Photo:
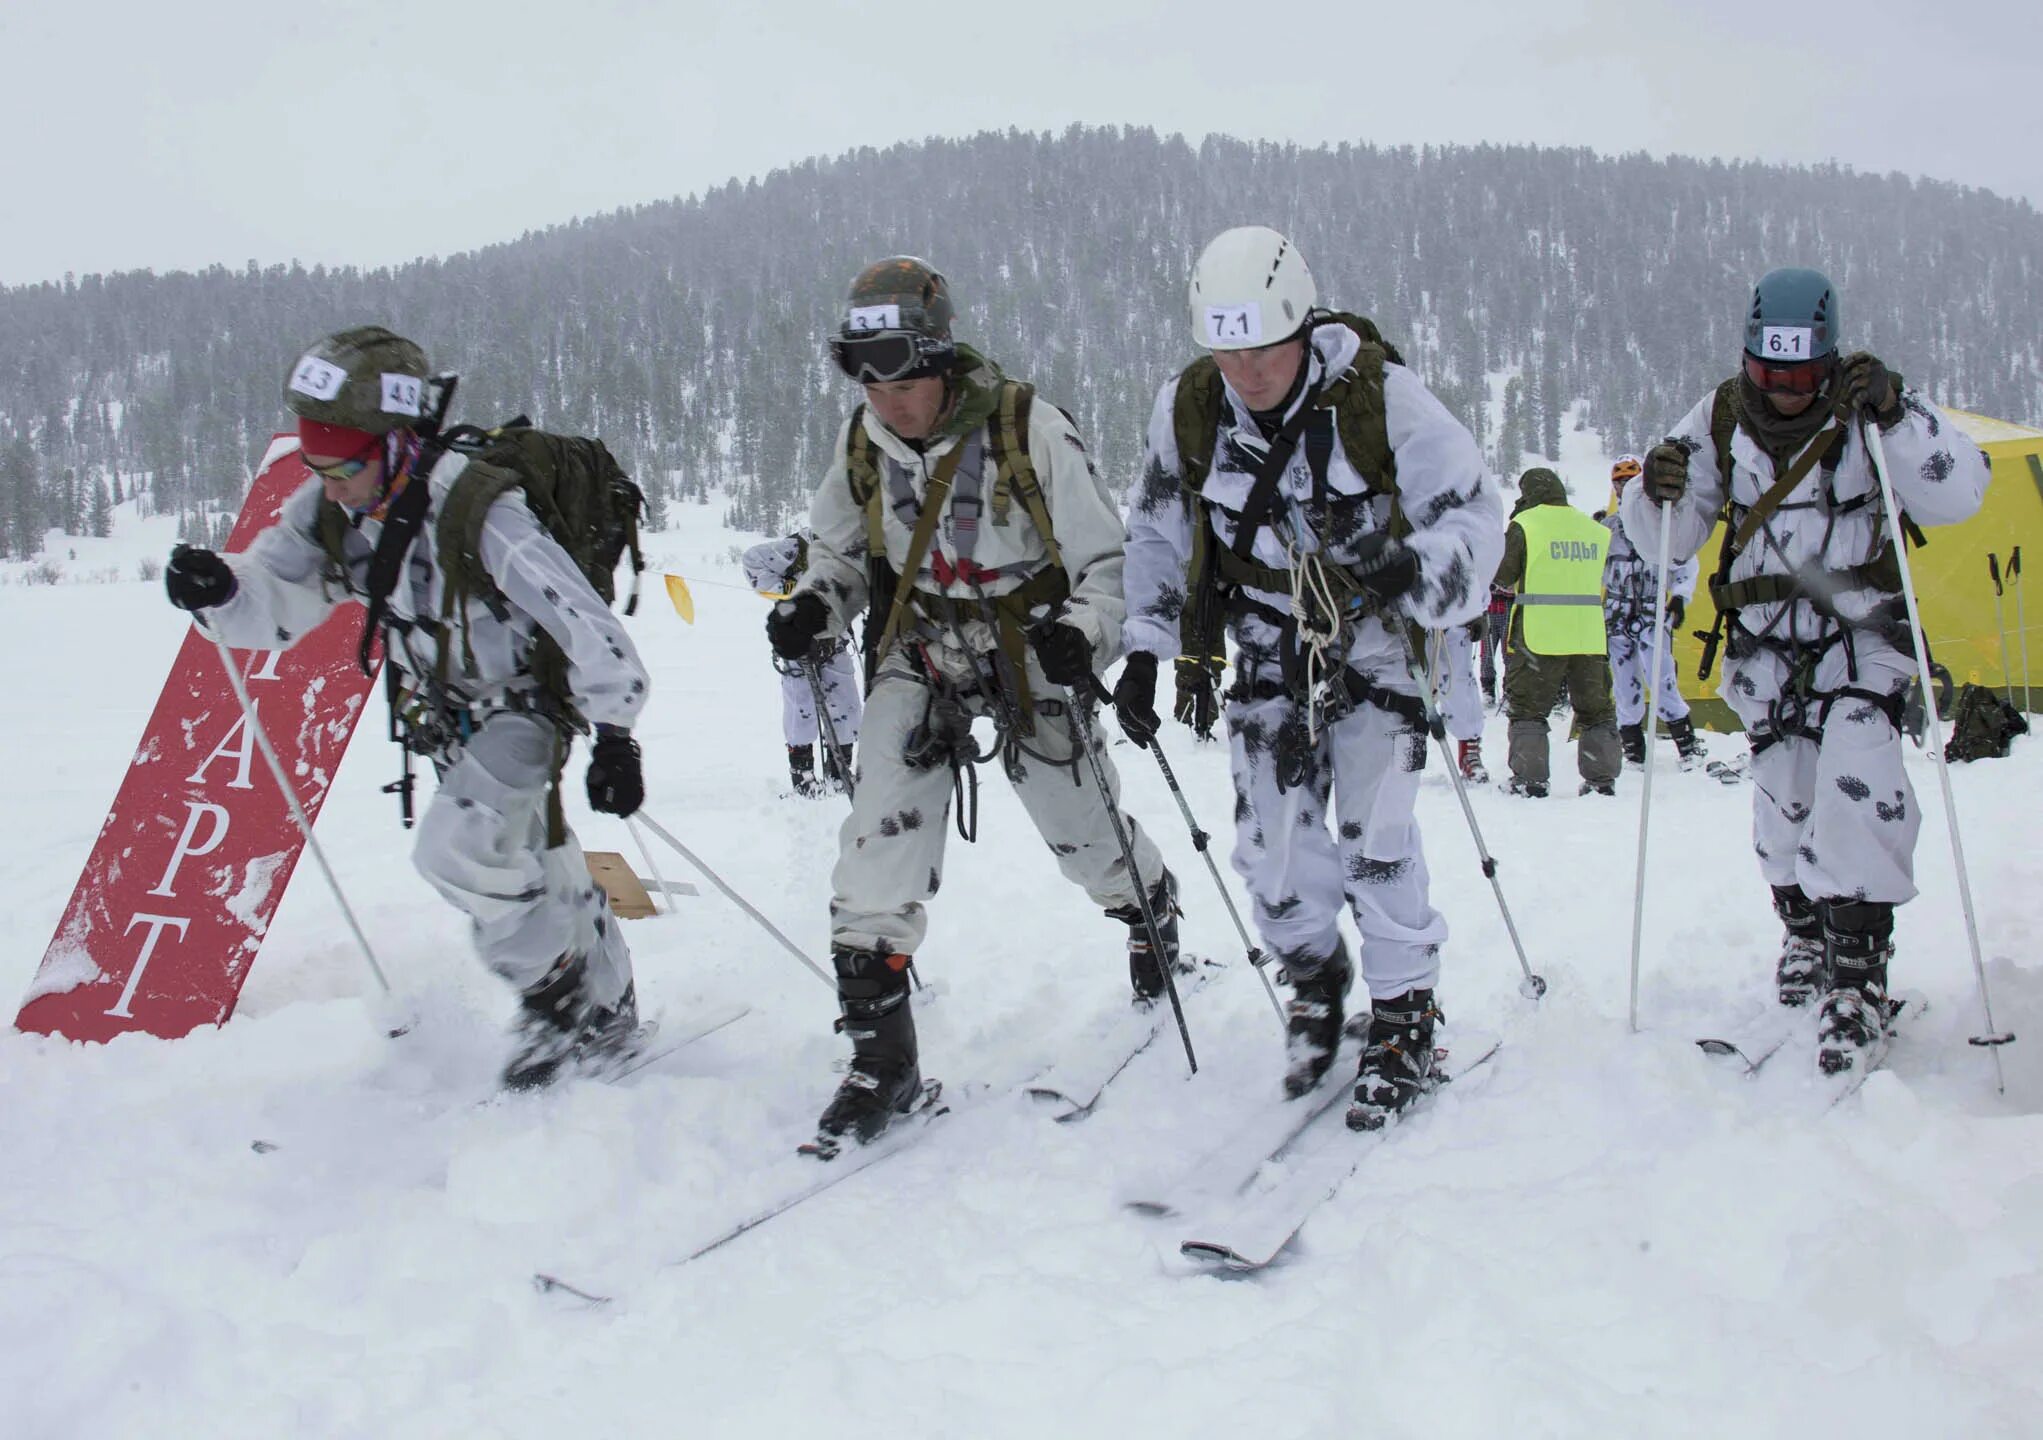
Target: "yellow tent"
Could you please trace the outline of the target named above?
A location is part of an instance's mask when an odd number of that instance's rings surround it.
[[[1944,407],[1946,414],[1988,454],[1993,479],[1980,513],[1964,524],[1927,531],[1929,544],[1909,555],[1933,660],[1949,668],[1956,682],[2000,686],[2005,682],[1988,555],[1996,556],[2004,572],[2015,550],[2021,549],[2024,589],[2029,569],[2043,567],[2043,430]],[[1715,693],[1723,672],[1723,655],[1708,682],[1699,686],[1695,677],[1702,647],[1691,631],[1709,629],[1715,614],[1707,593],[1707,579],[1715,570],[1725,530],[1720,526],[1699,557],[1703,578],[1675,646],[1683,693],[1694,703],[1697,722],[1720,731],[1738,728],[1735,717]],[[2003,604],[2016,704],[2023,704],[2024,668],[2014,589],[2008,586]],[[2039,577],[2034,611],[2037,618],[2027,621],[2031,654],[2043,664],[2043,577]],[[2031,707],[2043,709],[2043,680],[2032,692]]]

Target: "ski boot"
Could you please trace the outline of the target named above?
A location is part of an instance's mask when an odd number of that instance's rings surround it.
[[[1676,746],[1681,770],[1692,771],[1702,766],[1707,757],[1707,752],[1701,740],[1695,733],[1692,718],[1684,717],[1678,720],[1667,721],[1667,728]]]
[[[1345,1014],[1345,995],[1352,979],[1352,968],[1343,938],[1331,955],[1317,961],[1286,961],[1283,979],[1292,986],[1292,998],[1287,1007],[1287,1067],[1283,1085],[1287,1098],[1299,1098],[1314,1089],[1329,1069],[1339,1045]]]
[[[1836,1075],[1877,1063],[1887,1044],[1890,1013],[1887,989],[1888,963],[1892,955],[1893,905],[1879,902],[1831,901],[1824,906],[1824,940],[1831,984],[1818,1010],[1818,1066],[1825,1075]]]
[[[1348,1127],[1355,1130],[1379,1130],[1430,1087],[1434,1063],[1433,1030],[1441,1017],[1430,989],[1414,989],[1394,998],[1373,1000],[1366,1046],[1359,1065],[1353,1103],[1345,1116]]]
[[[1108,910],[1106,915],[1129,926],[1128,957],[1130,978],[1135,1003],[1146,1004],[1163,995],[1166,989],[1165,975],[1152,953],[1151,941],[1139,906],[1131,904]],[[1180,965],[1178,927],[1177,885],[1173,874],[1166,870],[1148,897],[1165,953],[1164,962],[1176,970]]]
[[[1584,780],[1579,787],[1578,795],[1585,796],[1592,794],[1614,797],[1617,793],[1613,781]]]
[[[1620,737],[1624,760],[1627,766],[1642,769],[1646,762],[1646,743],[1643,722],[1620,726]]]
[[[1490,776],[1482,757],[1479,739],[1458,741],[1457,759],[1460,772],[1465,779],[1476,784],[1489,784]]]
[[[815,774],[813,745],[789,745],[788,752],[791,779],[794,795],[806,798],[814,798],[824,794],[824,782]]]
[[[604,1007],[592,1004],[585,991],[587,960],[581,955],[564,956],[541,981],[521,993],[519,1010],[512,1027],[513,1052],[502,1074],[503,1087],[517,1091],[535,1090],[551,1083],[565,1066],[621,1057],[639,1028],[634,985],[629,984],[615,1005]]]
[[[921,1092],[917,1041],[906,973],[910,956],[840,947],[833,949],[841,1013],[835,1027],[853,1040],[851,1067],[818,1122],[818,1135],[811,1153],[832,1159],[847,1138],[862,1144],[877,1138],[896,1117],[910,1111]]]
[[[1773,887],[1773,905],[1786,930],[1776,968],[1777,999],[1782,1006],[1800,1007],[1809,1003],[1819,989],[1827,989],[1823,920],[1818,906],[1797,886]]]
[[[1531,798],[1546,798],[1549,794],[1549,786],[1547,781],[1522,779],[1514,776],[1505,786],[1505,792],[1510,795]]]

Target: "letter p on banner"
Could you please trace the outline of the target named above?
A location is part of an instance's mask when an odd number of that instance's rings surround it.
[[[15,1022],[18,1029],[98,1042],[132,1030],[170,1039],[229,1018],[304,844],[228,682],[214,641],[195,630],[187,634],[112,807]],[[349,603],[287,651],[235,652],[257,711],[309,817],[316,818],[373,683],[355,662],[363,608]],[[246,548],[308,476],[290,435],[274,438],[226,545],[230,552]]]

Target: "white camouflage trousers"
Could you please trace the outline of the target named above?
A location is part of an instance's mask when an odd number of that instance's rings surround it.
[[[570,831],[559,848],[546,848],[547,812],[556,731],[549,723],[523,713],[499,712],[487,719],[444,775],[418,826],[412,860],[422,877],[471,919],[473,941],[484,964],[522,991],[539,982],[565,954],[586,955],[588,995],[598,1005],[613,1005],[632,979],[628,948],[602,889],[591,879],[582,849]]]
[[[911,737],[923,726],[933,693],[926,682],[897,657],[884,664],[867,702],[863,740],[857,750],[855,798],[840,832],[840,856],[832,874],[832,944],[841,947],[913,954],[927,931],[926,903],[938,892],[949,830],[954,776],[945,762],[914,768],[905,756]],[[1076,771],[1060,763],[1078,755],[1062,701],[1038,702],[1035,734],[1024,742],[1047,760],[1024,756],[1014,790],[1063,874],[1104,910],[1134,905],[1138,897],[1091,772],[1081,756]],[[1163,873],[1163,860],[1145,831],[1123,810],[1144,893],[1152,891]],[[1098,757],[1117,805],[1120,785],[1112,759],[1101,744]],[[1031,655],[1028,673],[1033,694],[1062,696],[1046,683]],[[982,781],[1002,772],[995,760],[979,768]],[[968,696],[968,705],[982,709],[984,701]]]
[[[1759,746],[1770,708],[1789,678],[1789,663],[1773,651],[1763,650],[1732,664],[1721,692],[1753,735],[1753,844],[1769,885],[1799,885],[1811,899],[1852,898],[1901,904],[1915,896],[1911,864],[1920,824],[1916,798],[1903,764],[1902,738],[1887,713],[1865,699],[1838,696],[1822,724],[1820,741],[1794,737]],[[1843,645],[1834,645],[1815,668],[1813,687],[1824,692],[1848,685],[1883,696],[1900,692],[1914,671],[1911,658],[1868,635],[1857,638],[1858,680],[1848,680]],[[1813,706],[1808,720],[1814,725],[1819,713]]]
[[[1232,863],[1251,893],[1256,929],[1280,961],[1309,960],[1330,956],[1339,941],[1338,918],[1344,902],[1351,910],[1361,938],[1360,969],[1372,997],[1387,998],[1436,983],[1448,930],[1443,916],[1429,904],[1429,876],[1414,808],[1429,741],[1425,733],[1375,705],[1363,704],[1319,736],[1307,784],[1280,790],[1274,748],[1279,730],[1297,708],[1292,700],[1283,698],[1230,702],[1226,710],[1236,797],[1237,840]],[[1338,841],[1328,830],[1330,797]]]
[[[818,666],[824,697],[839,745],[848,748],[857,743],[863,710],[863,699],[858,660],[849,647],[840,649]],[[806,675],[799,670],[791,674],[781,669],[784,739],[789,747],[812,746],[819,737],[820,730],[813,693]]]
[[[1477,682],[1474,661],[1476,644],[1467,627],[1455,627],[1435,636],[1431,642],[1438,657],[1434,668],[1437,704],[1450,734],[1459,741],[1481,740],[1485,712],[1481,692]]]
[[[1646,705],[1644,681],[1651,664],[1652,635],[1634,636],[1612,629],[1607,638],[1617,722],[1621,727],[1644,723]],[[1691,708],[1680,692],[1670,627],[1663,623],[1660,678],[1654,689],[1654,711],[1661,721],[1675,721],[1688,717]]]

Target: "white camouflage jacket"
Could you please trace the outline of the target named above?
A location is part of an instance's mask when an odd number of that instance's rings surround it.
[[[538,626],[550,633],[567,658],[572,703],[589,723],[629,728],[648,698],[648,674],[620,620],[513,488],[495,501],[485,518],[480,547],[483,564],[509,604],[509,616],[500,622],[479,598],[468,603],[466,617],[476,669],[467,673],[459,633],[447,636],[449,703],[487,710],[535,690],[527,665]],[[368,568],[383,526],[367,519],[345,537],[349,592],[325,580],[328,559],[317,532],[322,485],[315,476],[290,495],[276,524],[262,532],[246,551],[223,556],[238,581],[230,600],[200,613],[205,624],[233,647],[268,649],[287,647],[325,620],[337,605],[366,593]],[[468,460],[448,452],[426,478],[433,497],[388,603],[389,617],[401,630],[390,647],[391,658],[410,676],[428,678],[437,660],[437,643],[414,622],[438,623],[444,590],[434,539],[435,513]]]
[[[1487,609],[1489,579],[1501,561],[1504,539],[1502,498],[1473,438],[1413,373],[1401,364],[1386,364],[1384,390],[1388,437],[1396,461],[1398,500],[1413,529],[1406,541],[1419,560],[1419,583],[1399,603],[1406,616],[1429,630],[1467,624]],[[1177,656],[1196,513],[1185,491],[1173,423],[1176,377],[1162,386],[1150,419],[1145,473],[1129,499],[1126,648],[1170,660]],[[1362,498],[1370,487],[1344,453],[1336,427],[1328,470],[1330,536],[1316,536],[1303,509],[1314,483],[1304,445],[1294,454],[1280,482],[1280,501],[1255,539],[1251,558],[1265,567],[1288,568],[1291,562],[1280,530],[1342,562],[1355,559],[1355,542],[1390,523],[1389,497]],[[1236,522],[1253,485],[1255,464],[1269,448],[1243,400],[1224,385],[1229,412],[1221,419],[1211,467],[1199,494],[1212,503],[1217,539],[1231,546]],[[1373,616],[1355,628],[1346,661],[1373,684],[1411,690],[1402,643]],[[1346,326],[1330,325],[1312,332],[1306,389],[1349,368],[1361,345]],[[1279,660],[1266,635],[1246,636],[1238,622],[1233,625],[1243,667],[1274,676]],[[1247,598],[1288,613],[1291,596],[1249,589]]]
[[[1121,588],[1125,531],[1074,428],[1056,406],[1038,395],[1031,407],[1027,445],[1072,590],[1062,620],[1078,628],[1091,645],[1097,670],[1112,661],[1119,645],[1123,611]],[[997,466],[984,424],[970,435],[944,437],[919,451],[886,428],[868,405],[860,411],[860,423],[876,449],[876,462],[899,468],[918,499],[926,495],[930,475],[952,448],[978,440],[983,450],[981,493],[989,504],[980,518],[972,562],[999,572],[981,586],[990,599],[1020,588],[1050,563],[1049,552],[1018,494],[998,524],[991,506]],[[846,467],[849,420],[838,437],[831,466],[811,502],[808,568],[794,593],[816,595],[829,607],[831,635],[841,633],[869,603],[865,512],[854,502]],[[977,599],[972,587],[955,574],[957,499],[962,482],[954,476],[951,495],[916,574],[901,579],[919,591],[965,603]],[[884,500],[883,532],[888,558],[898,574],[905,563],[912,534],[908,524]],[[969,672],[969,663],[946,630],[922,632],[938,662],[956,679]],[[964,626],[965,649],[985,655],[998,645],[994,629],[980,620]],[[985,365],[974,371],[972,383],[990,384],[998,372]],[[940,556],[951,579],[940,579],[936,567]]]
[[[1840,570],[1874,559],[1886,540],[1878,485],[1860,427],[1854,422],[1835,472],[1814,465],[1734,561],[1730,578]],[[1937,408],[1912,390],[1905,390],[1903,418],[1880,436],[1896,498],[1913,521],[1926,526],[1959,523],[1979,511],[1991,473],[1984,453]],[[1669,550],[1678,561],[1696,556],[1723,514],[1727,494],[1710,431],[1713,396],[1706,396],[1676,426],[1670,437],[1691,444],[1686,492],[1673,508]],[[1819,642],[1837,628],[1804,600],[1745,606],[1740,615],[1744,629],[1776,641]],[[1753,506],[1777,478],[1772,461],[1741,425],[1733,436],[1731,498],[1740,508]],[[1630,534],[1658,537],[1661,516],[1642,485],[1628,485],[1619,510]],[[1871,587],[1842,588],[1833,599],[1838,613],[1856,621],[1889,597]]]
[[[1613,633],[1645,634],[1651,631],[1645,620],[1655,608],[1659,581],[1657,552],[1650,558],[1630,541],[1620,514],[1613,510],[1601,519],[1611,533],[1603,575],[1605,620]],[[1669,566],[1668,599],[1680,599],[1685,606],[1693,598],[1698,576],[1698,562],[1692,555]],[[1646,532],[1651,538],[1648,549],[1657,544],[1657,520],[1653,529]]]

